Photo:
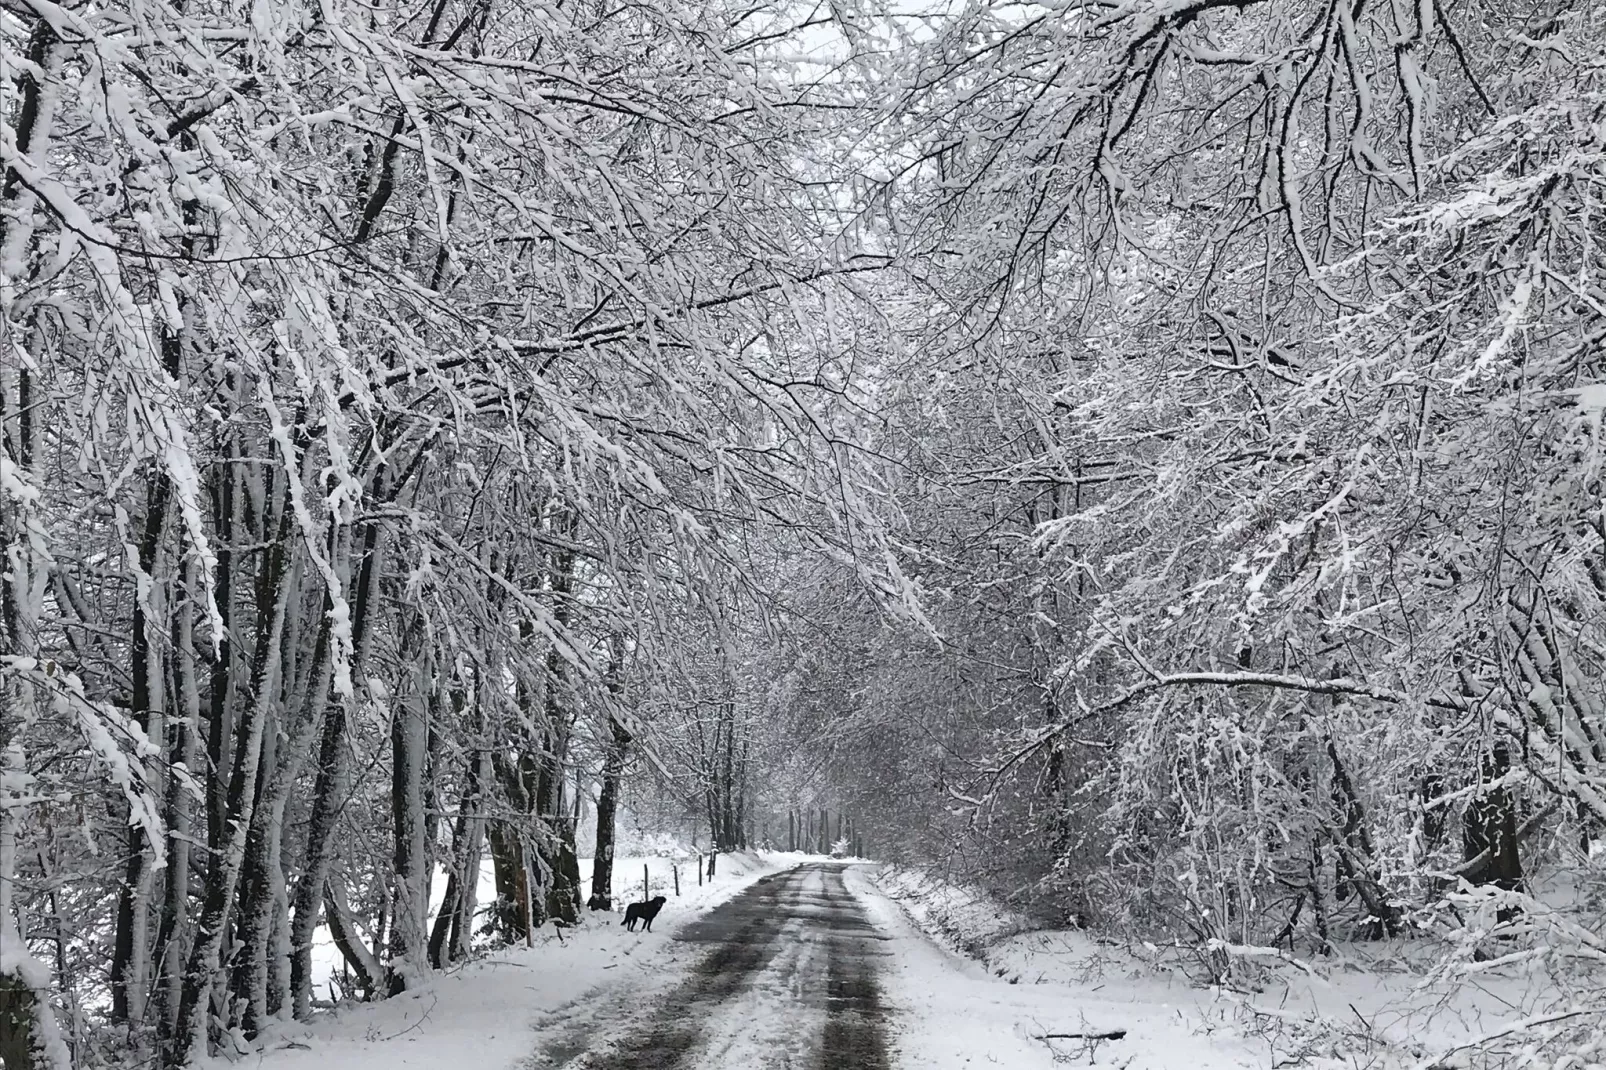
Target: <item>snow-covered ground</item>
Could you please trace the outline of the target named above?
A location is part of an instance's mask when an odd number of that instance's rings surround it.
[[[617,857],[614,864],[613,882],[615,905],[662,894],[674,901],[677,878],[681,895],[688,903],[699,902],[699,857],[706,866],[706,858],[683,848],[650,855],[635,854]],[[316,999],[330,999],[336,996],[339,987],[331,988],[331,980],[337,980],[342,967],[342,958],[326,925],[315,931],[312,955],[313,992]],[[476,894],[478,910],[483,913],[496,897],[493,864],[488,857],[482,862]],[[446,872],[438,868],[431,883],[430,918],[432,922],[444,896],[447,882]],[[583,857],[580,861],[583,902],[591,893],[592,859]],[[749,874],[750,855],[730,855],[735,875]],[[716,863],[715,886],[722,886],[727,856],[721,855]],[[766,857],[789,857],[783,853],[767,852]],[[650,893],[643,895],[644,879],[650,887]]]
[[[669,859],[619,859],[614,886],[632,899],[638,894],[644,860],[655,892],[669,899],[651,934],[625,932],[618,914],[588,915],[583,925],[558,937],[550,926],[539,931],[534,947],[509,949],[434,977],[423,990],[373,1004],[346,1004],[309,1022],[278,1025],[263,1039],[262,1053],[249,1056],[252,1070],[392,1070],[403,1067],[490,1070],[527,1066],[538,1049],[562,1054],[567,1033],[577,1030],[589,1019],[588,1007],[598,992],[657,985],[676,949],[669,939],[677,928],[764,876],[792,867],[805,856],[781,852],[721,854],[714,879],[699,886],[694,868],[681,864],[681,897],[674,897]],[[215,1070],[232,1064],[214,1058]]]
[[[1200,1032],[1201,1020],[1186,1009],[1195,997],[1183,986],[1172,992],[1161,986],[1064,983],[1067,979],[1035,983],[1010,968],[1016,950],[1042,934],[1022,934],[1022,922],[980,896],[955,886],[922,881],[910,874],[866,869],[854,874],[849,884],[862,895],[876,923],[895,936],[893,961],[882,974],[887,1003],[901,1014],[897,1043],[902,1067],[938,1069],[995,1066],[1034,1070],[1065,1064],[1055,1060],[1127,1067],[1131,1070],[1223,1070],[1267,1066],[1241,1039],[1216,1031]],[[1010,932],[1007,950],[995,943],[982,960],[960,951],[979,948],[996,935]],[[1050,1034],[1105,1033],[1127,1029],[1123,1039],[1047,1038]]]
[[[1554,976],[1524,963],[1475,967],[1475,976],[1429,977],[1439,948],[1408,940],[1346,946],[1333,959],[1297,963],[1269,960],[1252,992],[1198,986],[1189,950],[1103,941],[1083,931],[1031,931],[1024,920],[975,891],[893,867],[875,867],[859,875],[897,915],[877,921],[891,929],[920,930],[942,947],[899,941],[899,968],[888,979],[906,1013],[910,1068],[986,1064],[1008,1051],[1005,1066],[1051,1066],[1055,1055],[1072,1064],[1110,1064],[1133,1070],[1229,1070],[1297,1066],[1321,1070],[1469,1067],[1465,1051],[1518,1023],[1584,1004],[1559,992]],[[1577,898],[1564,886],[1544,896],[1552,909],[1569,910]],[[1121,1040],[1047,1039],[1053,1034],[1124,1032]],[[936,956],[945,956],[948,969],[937,969]],[[1586,1059],[1568,1066],[1599,1067]]]
[[[1473,983],[1426,982],[1427,948],[1407,942],[1356,946],[1320,963],[1272,962],[1251,992],[1200,988],[1184,950],[1115,943],[1079,931],[1031,932],[1024,920],[976,892],[886,867],[858,864],[841,876],[874,927],[872,956],[892,1065],[912,1070],[1000,1067],[1035,1070],[1068,1065],[1110,1065],[1132,1070],[1240,1070],[1305,1067],[1315,1070],[1450,1070],[1471,1065],[1454,1049],[1554,1005],[1558,994],[1544,976],[1515,962],[1478,971]],[[670,940],[676,932],[763,877],[818,856],[767,853],[722,855],[715,880],[699,887],[691,867],[682,868],[681,896],[674,897],[669,859],[647,860],[651,890],[670,897],[652,935],[625,933],[615,915],[593,915],[561,939],[547,928],[533,948],[510,949],[435,978],[424,990],[378,1004],[345,1006],[308,1023],[279,1026],[250,1058],[254,1070],[365,1070],[472,1065],[473,1070],[530,1070],[567,1063],[582,1052],[605,1050],[646,1013],[672,1003],[711,944]],[[818,893],[819,874],[810,870],[764,964],[715,1003],[704,1002],[690,1066],[763,1070],[812,1059],[832,997],[819,998],[826,947],[810,919],[833,908]],[[616,886],[638,896],[642,859],[621,859]],[[1574,1070],[1597,1066],[1587,1060],[1566,1065]]]

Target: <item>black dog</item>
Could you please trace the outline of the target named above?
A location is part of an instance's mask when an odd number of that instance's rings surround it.
[[[641,921],[644,926],[644,931],[650,932],[653,921],[661,910],[666,901],[664,896],[658,895],[647,901],[632,903],[627,906],[623,923],[629,931],[635,931],[636,921]]]

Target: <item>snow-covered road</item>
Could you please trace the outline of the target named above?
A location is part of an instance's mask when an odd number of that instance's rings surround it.
[[[866,876],[861,866],[812,861],[764,879],[676,933],[676,942],[696,955],[683,963],[678,978],[643,996],[635,1013],[589,1037],[583,1053],[539,1063],[577,1070],[940,1070],[952,1067],[1003,1066],[1025,1070],[1054,1067],[1055,1051],[1031,1034],[1044,1032],[1042,1022],[1065,1019],[1064,990],[1014,986],[932,943]]]
[[[592,1041],[588,1051],[568,1063],[577,1070],[667,1070],[671,1067],[704,1070],[741,1070],[827,1066],[839,1070],[886,1070],[890,1065],[887,1038],[888,1013],[882,1005],[877,970],[890,938],[871,924],[861,900],[848,890],[842,864],[810,863],[762,880],[678,932],[676,938],[701,952],[680,982],[644,1002],[639,1012]]]
[[[1113,1055],[1145,1070],[1185,1066],[1217,1070],[1260,1066],[1239,1044],[1199,1036],[1196,1016],[1182,1016],[1138,988],[1014,983],[936,945],[869,878],[869,867],[794,856],[727,858],[718,884],[673,899],[651,933],[626,933],[615,914],[594,917],[560,942],[501,952],[409,995],[368,1006],[352,1006],[309,1025],[288,1027],[253,1058],[253,1070],[435,1070],[924,1070],[995,1066],[1023,1070],[1049,1070],[1058,1054],[1102,1063]],[[1088,1028],[1135,1028],[1129,1040],[1081,1050],[1042,1035]]]

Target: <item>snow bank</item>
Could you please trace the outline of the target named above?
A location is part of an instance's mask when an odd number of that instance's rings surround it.
[[[881,978],[888,1004],[897,1010],[900,1065],[923,1070],[958,1070],[990,1065],[1022,1070],[1045,1070],[1064,1065],[1110,1065],[1132,1070],[1264,1070],[1265,1052],[1230,1029],[1222,1029],[1193,1005],[1201,996],[1180,984],[1168,989],[1163,982],[1117,984],[1068,982],[1048,976],[1028,977],[1012,971],[1010,955],[1042,938],[1066,941],[1037,947],[1038,959],[1051,959],[1067,948],[1079,955],[1092,945],[1082,933],[1022,933],[1025,920],[974,890],[884,867],[878,873],[859,871],[873,882],[862,894],[877,925],[897,938],[889,946],[891,958]],[[983,962],[956,947],[961,944],[983,948]]]
[[[882,893],[899,904],[923,931],[975,959],[985,960],[987,948],[1001,939],[1031,929],[1026,918],[995,902],[983,892],[931,876],[921,871],[884,864],[870,871],[869,876]]]
[[[913,870],[884,865],[868,873],[878,890],[896,903],[923,933],[1013,984],[1084,984],[1114,978],[1188,990],[1191,986],[1178,949],[1106,938],[1084,930],[1038,930],[1027,916],[997,902],[985,892]]]
[[[1527,1050],[1535,1067],[1599,1067],[1599,1061],[1555,1062],[1556,1050],[1586,1050],[1591,1042],[1588,1018],[1604,1016],[1597,985],[1558,985],[1556,977],[1535,960],[1469,963],[1459,974],[1433,970],[1446,951],[1442,941],[1426,938],[1342,945],[1329,957],[1304,960],[1256,955],[1258,981],[1251,989],[1237,991],[1196,984],[1198,948],[1113,939],[1083,930],[1031,930],[1028,920],[980,892],[926,875],[885,866],[865,873],[918,929],[972,961],[996,986],[985,999],[997,1015],[1016,1007],[1018,1035],[1126,1030],[1122,1041],[1102,1042],[1097,1057],[1138,1070],[1150,1068],[1306,1066],[1318,1070],[1414,1070],[1504,1066]],[[1574,908],[1596,902],[1590,881],[1550,878],[1547,900]],[[1051,1041],[1057,1059],[1087,1059],[1084,1040]],[[1561,1028],[1573,1029],[1578,1039],[1558,1035]]]

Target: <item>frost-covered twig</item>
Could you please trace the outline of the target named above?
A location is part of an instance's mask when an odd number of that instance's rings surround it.
[[[1431,1070],[1442,1065],[1448,1057],[1460,1051],[1477,1048],[1507,1037],[1524,1033],[1544,1025],[1587,1015],[1597,1015],[1604,1012],[1598,1008],[1575,1008],[1564,1011],[1544,1013],[1520,1020],[1443,1049],[1431,1057],[1419,1060],[1411,1070]]]

